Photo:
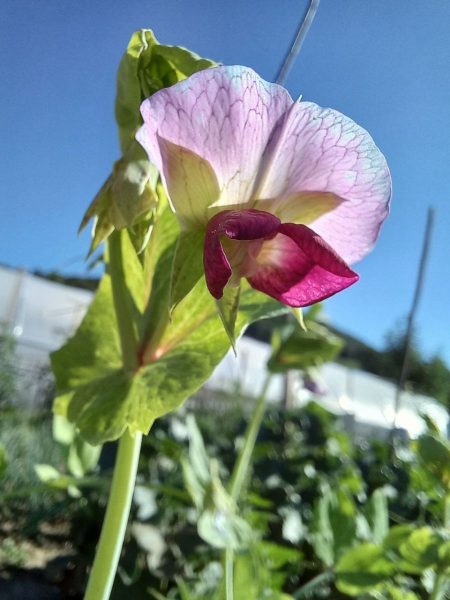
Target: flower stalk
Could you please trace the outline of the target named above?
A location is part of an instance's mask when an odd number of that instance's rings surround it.
[[[126,430],[120,440],[107,508],[97,549],[84,600],[108,600],[112,588],[116,573],[127,525],[138,465],[142,435],[139,433],[132,436]]]
[[[245,434],[244,443],[241,449],[232,474],[230,484],[230,495],[233,501],[237,503],[241,495],[249,470],[252,456],[256,441],[266,409],[266,396],[272,375],[269,374],[263,384],[261,392],[259,396]],[[234,552],[232,548],[225,549],[225,594],[226,600],[234,600]]]
[[[113,586],[125,535],[132,499],[138,466],[142,436],[141,432],[131,435],[126,429],[120,439],[107,507],[99,541],[84,600],[108,600]],[[108,241],[108,270],[111,277],[114,304],[119,331],[124,369],[133,372],[138,366],[137,352],[138,346],[138,337],[133,316],[131,299],[126,283],[120,232],[114,232]]]

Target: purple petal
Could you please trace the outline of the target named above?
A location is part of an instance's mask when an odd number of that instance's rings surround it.
[[[348,262],[357,261],[370,251],[377,237],[381,224],[387,215],[391,189],[390,175],[385,159],[367,132],[341,113],[306,102],[296,102],[287,113],[274,132],[263,159],[257,193],[260,200],[254,207],[263,210],[271,210],[284,221],[291,220],[302,222],[302,200],[306,192],[335,194],[337,206],[314,221],[313,228]],[[298,218],[293,219],[292,200],[298,194]],[[283,210],[285,206],[290,215],[284,215]],[[265,201],[269,201],[270,207],[266,206]]]
[[[217,299],[222,297],[224,288],[232,276],[233,268],[238,270],[237,277],[245,276],[246,266],[246,260],[253,261],[253,256],[252,248],[244,242],[252,242],[269,239],[276,234],[280,226],[280,220],[272,214],[249,209],[240,211],[223,211],[215,215],[208,223],[204,246],[204,264],[206,280],[209,291]],[[238,245],[233,249],[228,244],[230,260],[226,253],[223,244],[227,239],[235,241]],[[260,249],[260,243],[255,248]],[[239,255],[236,259],[236,249]]]
[[[289,306],[296,307],[307,306],[325,299],[355,283],[359,278],[324,240],[307,226],[289,223],[280,225],[278,230],[279,234],[272,239],[265,242],[257,258],[260,267],[255,274],[248,278],[249,282],[254,288],[271,296]]]
[[[175,210],[181,212],[187,221],[187,202],[181,186],[174,186],[170,183],[175,170],[168,165],[165,145],[172,144],[170,151],[173,157],[175,147],[180,147],[182,153],[187,151],[202,159],[215,173],[220,191],[220,198],[203,194],[202,199],[194,199],[202,205],[196,209],[195,220],[210,206],[245,206],[251,199],[259,164],[273,129],[278,121],[292,104],[292,100],[286,90],[279,86],[263,81],[252,69],[236,66],[211,68],[197,73],[185,80],[156,93],[144,102],[141,108],[144,124],[137,134],[137,138],[147,151],[150,159],[159,169]],[[190,177],[190,169],[183,169],[183,177]],[[194,180],[189,189],[195,190]],[[203,164],[202,171],[209,170]],[[209,191],[214,188],[208,184]]]

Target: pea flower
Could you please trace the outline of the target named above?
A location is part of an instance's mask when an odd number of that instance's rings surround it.
[[[346,288],[358,280],[358,276],[348,265],[360,259],[371,250],[383,221],[387,215],[391,189],[390,175],[385,159],[367,132],[344,115],[309,102],[293,101],[288,92],[281,86],[264,81],[251,69],[239,66],[222,66],[198,72],[185,80],[158,92],[142,103],[141,110],[144,122],[136,136],[159,171],[172,207],[183,230],[201,229],[205,232],[203,262],[208,290],[217,299],[221,299],[226,285],[236,286],[244,276],[252,287],[292,307],[306,306],[322,300]]]

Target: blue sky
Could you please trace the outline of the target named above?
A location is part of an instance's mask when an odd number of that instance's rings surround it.
[[[189,47],[200,54],[228,64],[251,65],[264,79],[273,80],[307,2],[303,0],[180,1],[174,0],[3,0],[0,30],[0,145],[0,262],[16,267],[54,269],[69,273],[84,273],[83,257],[90,241],[88,232],[77,238],[76,229],[87,205],[102,183],[119,153],[113,114],[116,68],[133,30],[151,27],[161,42]],[[421,345],[427,353],[441,352],[450,365],[450,216],[450,36],[450,3],[445,0],[379,0],[372,2],[357,0],[322,0],[315,22],[286,84],[291,94],[340,110],[368,129],[387,158],[393,177],[394,192],[392,211],[373,253],[356,267],[362,278],[358,284],[327,302],[327,311],[336,325],[379,347],[386,331],[407,315],[412,296],[428,206],[432,202],[437,214],[425,287],[418,317]]]

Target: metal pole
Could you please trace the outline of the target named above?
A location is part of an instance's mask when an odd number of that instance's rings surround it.
[[[295,38],[287,53],[276,78],[276,83],[281,85],[283,85],[294,62],[299,53],[305,38],[312,23],[319,6],[320,0],[310,0],[309,6],[303,18],[300,22]]]
[[[408,374],[411,349],[411,344],[414,328],[415,318],[422,291],[428,258],[435,212],[433,207],[429,207],[427,216],[427,220],[422,250],[417,277],[415,290],[407,322],[404,353],[402,365],[397,385],[394,408],[394,417],[392,427],[392,433],[397,426],[397,421],[398,415],[401,405],[401,397]]]

